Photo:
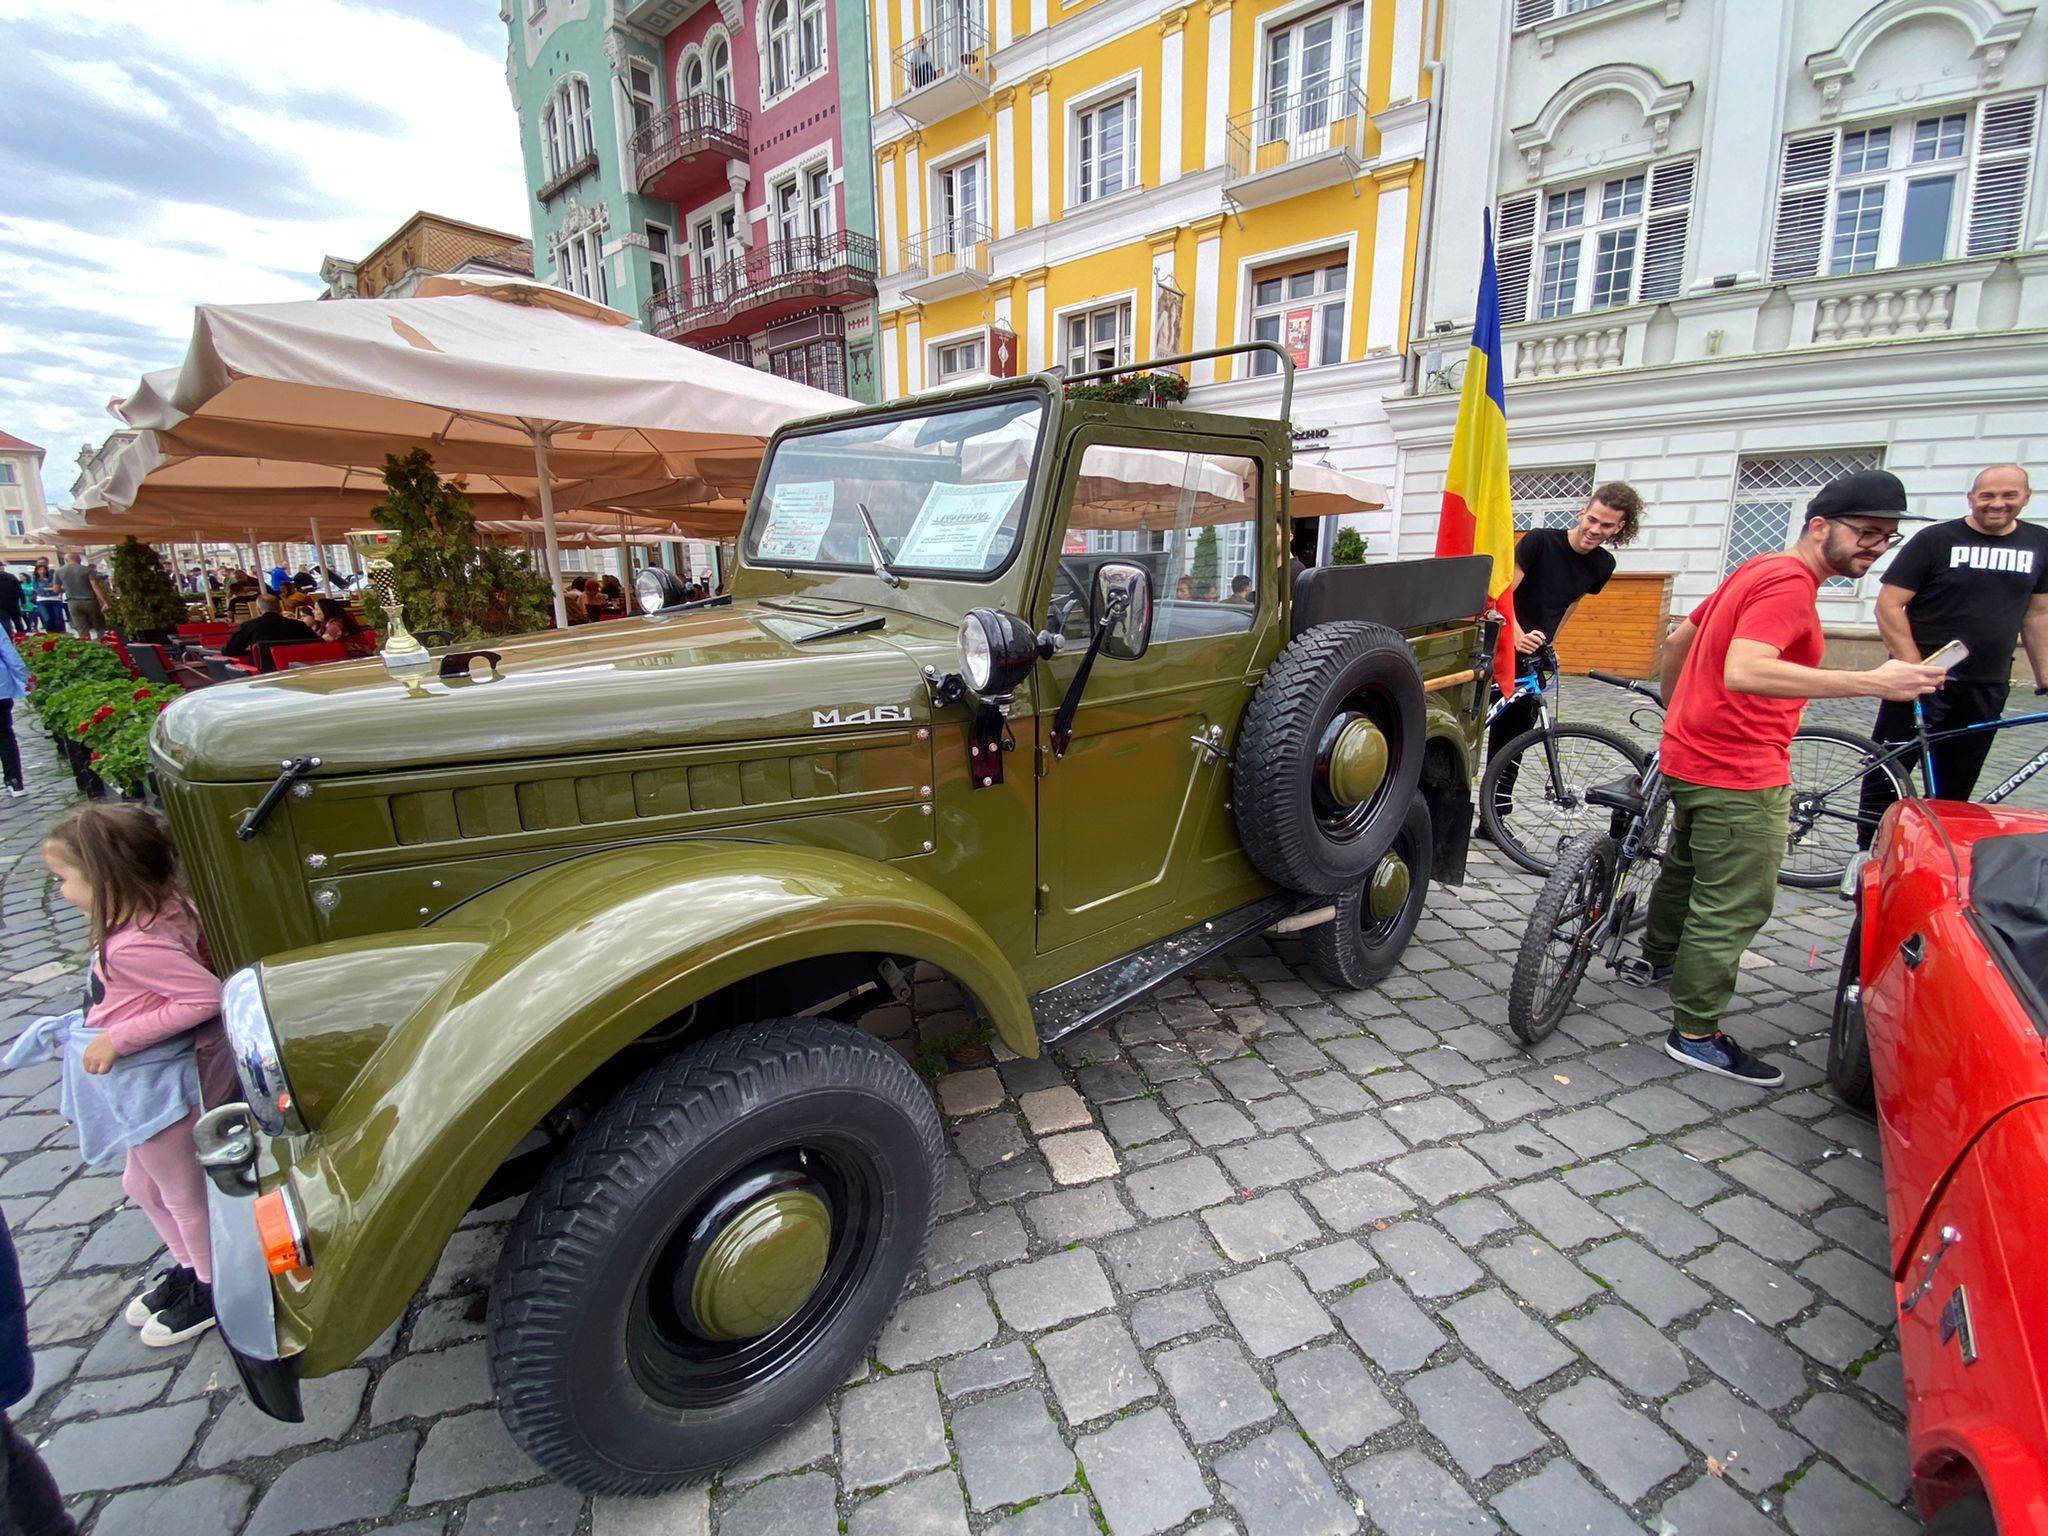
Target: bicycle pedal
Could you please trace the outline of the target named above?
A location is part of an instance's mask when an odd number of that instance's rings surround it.
[[[1628,984],[1643,988],[1652,988],[1669,979],[1670,971],[1669,967],[1662,968],[1663,974],[1659,976],[1659,969],[1640,956],[1632,956],[1616,962],[1615,967],[1619,979]]]

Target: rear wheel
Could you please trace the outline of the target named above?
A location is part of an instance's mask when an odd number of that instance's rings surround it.
[[[1512,739],[1488,761],[1479,792],[1480,817],[1489,837],[1507,858],[1527,871],[1549,875],[1560,848],[1575,835],[1607,828],[1611,812],[1586,800],[1587,789],[1640,774],[1647,759],[1643,750],[1617,732],[1602,727],[1574,724],[1554,726],[1548,734],[1540,726]],[[1550,752],[1554,751],[1558,778],[1553,783]],[[1502,794],[1504,780],[1512,786]]]
[[[1841,1099],[1854,1108],[1868,1111],[1874,1104],[1874,1090],[1860,984],[1860,944],[1861,916],[1851,925],[1841,965],[1832,1013],[1827,1066],[1828,1079]]]
[[[1331,922],[1306,931],[1306,953],[1311,964],[1332,982],[1354,989],[1369,987],[1395,970],[1426,905],[1433,860],[1432,824],[1427,804],[1418,796],[1409,808],[1393,847],[1384,856],[1370,879],[1336,899],[1336,916]]]
[[[1564,1016],[1594,952],[1596,932],[1613,892],[1618,844],[1604,833],[1587,833],[1567,842],[1535,903],[1515,963],[1509,995],[1508,1021],[1515,1035],[1526,1044],[1536,1044],[1548,1036]]]
[[[789,1428],[844,1379],[894,1306],[930,1227],[941,1177],[942,1129],[926,1087],[896,1052],[854,1029],[811,1021],[785,1021],[695,1042],[627,1087],[583,1129],[530,1195],[501,1257],[490,1305],[492,1372],[502,1413],[515,1439],[555,1478],[589,1493],[649,1493],[702,1478]]]
[[[1777,879],[1782,886],[1820,890],[1838,885],[1858,848],[1862,786],[1865,775],[1873,772],[1890,778],[1896,798],[1913,792],[1896,763],[1880,761],[1888,750],[1865,736],[1829,727],[1805,726],[1790,743],[1791,777],[1787,851]]]

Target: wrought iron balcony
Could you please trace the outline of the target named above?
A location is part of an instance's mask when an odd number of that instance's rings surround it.
[[[1269,95],[1262,104],[1229,120],[1226,196],[1240,207],[1256,206],[1350,181],[1360,174],[1367,159],[1368,108],[1361,85],[1347,78],[1333,78],[1292,93]]]
[[[947,220],[919,235],[910,236],[903,242],[900,278],[902,295],[921,304],[986,288],[991,280],[990,229],[974,219]]]
[[[752,248],[723,265],[654,296],[645,309],[648,330],[669,339],[688,341],[736,329],[759,330],[810,307],[874,297],[878,253],[872,238],[840,230],[824,237],[804,236]]]
[[[698,92],[668,107],[634,134],[629,144],[635,158],[637,186],[643,195],[676,202],[688,200],[699,187],[725,182],[725,160],[747,158],[751,114],[722,97]]]
[[[904,117],[927,125],[984,101],[991,92],[993,75],[984,20],[957,8],[961,0],[951,0],[933,27],[911,39],[895,51],[895,107]]]

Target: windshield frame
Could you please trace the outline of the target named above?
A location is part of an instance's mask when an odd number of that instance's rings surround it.
[[[855,428],[884,427],[905,421],[926,420],[1027,400],[1040,408],[1041,422],[1021,492],[1022,508],[1017,533],[1002,561],[987,570],[907,565],[892,557],[886,562],[891,570],[904,578],[981,586],[997,582],[1010,572],[1033,539],[1033,522],[1048,460],[1048,446],[1058,432],[1058,398],[1037,375],[998,387],[980,386],[972,391],[914,398],[890,409],[841,413],[780,431],[771,441],[735,545],[742,569],[784,573],[805,572],[834,577],[863,577],[881,583],[869,561],[765,560],[751,553],[776,457],[786,445]]]

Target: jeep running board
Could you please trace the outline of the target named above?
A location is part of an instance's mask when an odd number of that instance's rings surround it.
[[[1049,1045],[1124,1008],[1210,956],[1269,929],[1290,916],[1325,904],[1320,899],[1284,890],[1168,936],[1073,979],[1033,995],[1030,1000],[1042,1045]]]

